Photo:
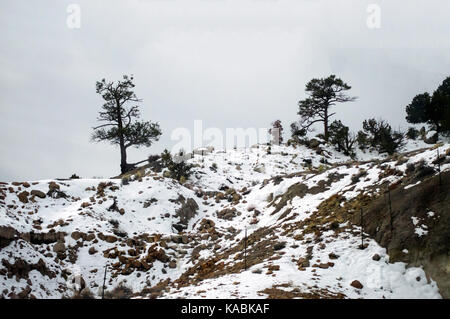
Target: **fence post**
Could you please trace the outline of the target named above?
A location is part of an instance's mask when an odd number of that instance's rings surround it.
[[[106,278],[107,269],[107,265],[105,265],[104,277],[102,291],[102,299],[104,299],[105,286]]]
[[[244,245],[244,268],[246,271],[247,267],[246,257],[247,241],[247,228],[245,228],[245,232]]]
[[[363,210],[361,206],[360,211],[360,215],[361,231],[361,249],[364,249],[364,232],[363,215]]]

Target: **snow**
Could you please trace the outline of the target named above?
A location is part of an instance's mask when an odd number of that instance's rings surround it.
[[[195,166],[193,175],[185,185],[147,170],[141,182],[133,179],[128,185],[121,185],[120,180],[108,179],[87,179],[56,181],[67,195],[68,199],[36,198],[34,203],[21,204],[15,193],[33,189],[47,193],[50,180],[33,181],[30,188],[5,184],[5,204],[0,206],[0,226],[10,226],[20,232],[46,233],[50,230],[67,233],[65,240],[66,247],[76,248],[77,260],[73,263],[67,259],[57,263],[53,249],[55,243],[37,245],[21,240],[12,241],[8,246],[0,250],[0,260],[7,260],[12,263],[19,258],[33,264],[42,259],[50,270],[55,271],[56,277],[51,279],[34,270],[29,273],[33,295],[39,298],[58,298],[71,295],[71,284],[62,277],[62,271],[67,269],[82,276],[93,292],[97,292],[103,280],[105,264],[110,269],[117,259],[106,258],[102,253],[108,249],[128,250],[128,246],[99,240],[92,242],[73,239],[70,234],[75,231],[113,236],[117,231],[110,221],[116,220],[121,231],[132,237],[144,234],[161,235],[167,242],[166,254],[177,263],[175,268],[169,268],[160,261],[155,261],[151,270],[146,272],[136,271],[128,275],[108,276],[107,289],[111,289],[123,281],[136,293],[168,278],[173,282],[198,261],[208,259],[233,246],[244,238],[244,228],[250,235],[263,227],[273,228],[278,236],[277,241],[287,243],[277,260],[265,260],[249,269],[204,280],[197,285],[180,288],[172,287],[161,296],[167,298],[268,298],[262,291],[276,285],[284,285],[285,290],[297,289],[302,292],[311,292],[320,289],[343,294],[348,298],[441,298],[436,284],[432,279],[428,281],[421,267],[409,267],[403,263],[390,263],[387,252],[373,240],[366,238],[367,249],[359,249],[359,229],[350,227],[348,222],[339,224],[343,230],[336,238],[333,231],[322,233],[323,248],[314,244],[311,263],[334,262],[333,266],[327,269],[308,267],[300,271],[295,261],[306,255],[307,241],[314,242],[313,234],[305,235],[302,243],[293,238],[303,232],[299,229],[289,235],[282,235],[282,227],[304,220],[309,217],[323,201],[336,194],[344,196],[348,200],[360,194],[381,191],[384,184],[397,182],[402,176],[379,177],[384,172],[383,165],[404,172],[408,163],[416,163],[423,159],[430,164],[436,157],[436,148],[421,150],[407,158],[407,162],[399,165],[384,154],[357,151],[358,159],[367,161],[377,159],[385,163],[348,164],[351,159],[326,146],[328,164],[322,164],[324,157],[305,147],[272,146],[271,154],[267,154],[267,145],[252,148],[221,151],[208,149],[207,155],[185,156]],[[178,234],[172,225],[178,222],[175,212],[181,207],[176,201],[181,196],[195,200],[199,207],[196,216],[190,220],[186,233],[190,235],[198,235],[198,223],[205,218],[213,220],[220,237],[213,243],[207,239],[200,240],[196,246],[204,245],[196,261],[190,259],[194,245],[170,243],[170,236]],[[225,200],[216,202],[213,197],[206,199],[196,196],[196,190],[200,189],[204,192],[217,192],[223,184],[240,192],[246,187],[248,193],[235,205]],[[293,198],[274,215],[276,203],[267,200],[285,194],[291,186],[303,184],[310,189],[325,182],[326,186],[317,193],[308,192]],[[0,291],[14,289],[17,293],[28,285],[25,279],[18,280],[0,274]],[[428,228],[419,217],[411,217],[418,237],[428,235]],[[217,211],[234,207],[239,214],[230,221],[217,218]],[[116,185],[118,190],[106,189],[104,198],[97,198],[95,189],[101,182]],[[408,152],[430,145],[423,145],[418,141],[409,141],[403,150]],[[228,256],[223,262],[230,267],[236,263],[237,252]],[[115,198],[125,214],[108,210]],[[265,274],[268,265],[278,265],[281,269],[269,275]],[[356,182],[352,182],[352,176],[359,173],[361,168],[367,173]],[[358,290],[349,284],[355,280],[360,281],[364,288]],[[440,154],[445,154],[450,144],[444,144],[438,147]],[[332,174],[339,174],[340,178],[326,184]],[[236,228],[236,234],[226,238],[230,227]],[[450,170],[450,164],[442,164],[441,171]],[[312,170],[305,164],[304,159],[312,160]],[[252,222],[254,210],[259,211],[256,222]],[[375,253],[382,257],[378,262],[372,259]],[[337,259],[329,260],[330,253],[338,255]],[[428,210],[427,217],[434,217],[435,213]],[[82,203],[91,203],[87,208],[81,208]],[[154,243],[147,243],[143,253]],[[90,255],[91,247],[99,252]],[[9,193],[8,187],[14,188],[14,193]],[[214,250],[214,245],[220,245],[221,249]],[[252,272],[258,269],[263,270],[260,274]],[[146,202],[151,204],[144,208]]]

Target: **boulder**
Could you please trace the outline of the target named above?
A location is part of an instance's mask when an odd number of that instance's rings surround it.
[[[18,197],[20,202],[24,203],[28,203],[28,197],[30,193],[26,191],[24,191],[22,192],[17,195]]]
[[[357,280],[353,280],[355,281],[352,281],[350,285],[355,288],[358,289],[362,289],[363,287],[363,285]]]
[[[179,232],[181,232],[187,228],[187,226],[182,224],[172,224],[173,229],[174,228]]]
[[[31,191],[31,195],[32,195],[36,197],[38,197],[42,199],[46,197],[46,194],[44,192],[37,190],[33,190]]]
[[[117,241],[117,238],[115,236],[109,235],[105,237],[105,241],[109,243],[113,243]]]
[[[66,248],[64,243],[60,242],[59,242],[54,245],[53,250],[56,253],[61,253],[65,252]]]
[[[282,243],[278,243],[274,245],[274,250],[280,250],[285,248],[286,244],[285,242],[280,242]]]
[[[55,182],[53,181],[49,183],[49,191],[58,190],[60,189],[60,186]]]

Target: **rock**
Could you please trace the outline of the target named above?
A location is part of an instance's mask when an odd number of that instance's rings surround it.
[[[46,197],[46,194],[44,192],[37,190],[32,190],[31,193],[31,195],[38,197],[42,199]]]
[[[171,236],[171,240],[172,242],[177,244],[182,243],[182,236],[181,236],[173,235],[175,236]]]
[[[256,172],[261,173],[265,173],[265,168],[264,164],[263,164],[256,166],[253,170]]]
[[[169,261],[169,257],[165,254],[164,250],[160,249],[161,250],[156,251],[155,255],[154,253],[155,258],[163,263],[165,263]]]
[[[339,256],[332,252],[332,253],[329,254],[329,258],[332,259],[338,259],[339,257]]]
[[[30,187],[30,184],[27,182],[23,182],[22,185],[23,187],[28,188]]]
[[[274,245],[274,249],[275,251],[280,250],[286,247],[286,243],[284,242],[280,243],[278,243]]]
[[[32,290],[30,286],[28,285],[27,284],[26,288],[21,291],[17,296],[19,299],[23,299],[27,298],[29,294]]]
[[[105,237],[105,241],[109,243],[113,243],[117,241],[117,238],[115,236],[109,235]]]
[[[88,202],[84,202],[81,204],[81,208],[85,208],[90,206],[91,204]]]
[[[75,240],[77,240],[83,237],[81,232],[77,231],[73,231],[75,232],[72,232],[71,237]]]
[[[181,237],[181,241],[183,244],[187,244],[189,243],[189,239],[188,236],[184,235]]]
[[[318,140],[314,138],[310,140],[308,144],[309,147],[315,149],[313,148],[317,148],[320,144],[319,140]]]
[[[354,280],[350,285],[355,288],[360,289],[364,288],[363,287],[363,286],[358,280]]]
[[[222,210],[218,212],[217,213],[217,217],[221,219],[228,220],[232,220],[235,216],[236,218],[237,212],[235,208],[232,208],[230,209],[227,208]]]
[[[268,270],[269,271],[278,271],[280,270],[280,266],[278,265],[269,265]]]
[[[91,247],[88,252],[91,256],[92,255],[98,252],[97,251],[95,248],[95,247]]]
[[[28,204],[28,197],[30,193],[26,191],[24,191],[22,192],[17,195],[19,199],[19,201],[26,204],[27,202]]]
[[[379,254],[374,254],[376,255],[373,255],[372,259],[375,261],[379,261],[381,258]]]
[[[209,219],[202,219],[201,223],[200,221],[200,226],[198,228],[199,231],[202,232],[207,231],[214,228],[215,226],[215,222]]]
[[[182,224],[172,224],[173,229],[174,228],[179,232],[181,232],[187,228],[187,226]]]
[[[50,191],[55,190],[59,190],[60,188],[60,186],[55,182],[53,181],[49,183],[49,189]]]
[[[310,263],[308,259],[306,258],[299,258],[299,260],[297,262],[298,267],[301,268],[305,268],[310,266]]]
[[[125,212],[124,208],[120,208],[122,209],[119,209],[119,213],[122,215],[126,214],[125,213]]]
[[[75,289],[80,292],[81,291],[85,288],[86,288],[86,284],[84,278],[80,275],[75,275],[72,279],[72,284]]]
[[[165,240],[161,240],[159,244],[160,246],[164,248],[168,248],[168,246]]]
[[[169,268],[173,268],[172,269],[176,268],[177,265],[175,261],[173,261],[173,260],[169,262]]]
[[[50,190],[47,192],[47,196],[49,196],[55,199],[63,198],[67,198],[67,195],[63,192],[59,190],[59,184],[58,187],[50,188],[50,186],[49,185]]]
[[[168,178],[172,177],[171,176],[171,175],[170,171],[166,170],[165,172],[164,170],[163,177]]]
[[[53,250],[56,253],[61,253],[65,252],[66,248],[64,243],[60,242],[59,242],[54,245]]]

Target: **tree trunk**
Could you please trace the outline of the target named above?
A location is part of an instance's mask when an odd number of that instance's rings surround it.
[[[128,169],[127,161],[127,157],[124,138],[123,135],[123,126],[121,114],[121,108],[118,100],[116,100],[117,109],[118,125],[119,142],[121,157],[121,162],[120,166],[122,174],[126,173]]]
[[[328,141],[328,107],[325,107],[324,114],[324,135],[325,141],[329,142]]]

